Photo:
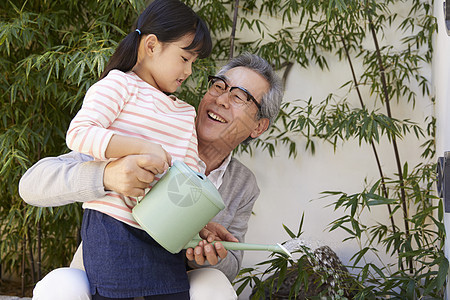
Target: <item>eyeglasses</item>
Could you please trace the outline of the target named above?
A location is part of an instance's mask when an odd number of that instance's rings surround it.
[[[259,111],[261,108],[261,106],[251,94],[245,89],[241,87],[233,86],[235,87],[230,87],[223,78],[216,76],[208,76],[208,80],[210,84],[208,91],[211,95],[217,97],[223,95],[228,89],[229,93],[229,98],[235,105],[240,106],[248,106],[251,100],[257,107]]]

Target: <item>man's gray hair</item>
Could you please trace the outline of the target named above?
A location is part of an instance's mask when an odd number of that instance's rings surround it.
[[[219,70],[218,75],[222,75],[231,69],[238,67],[244,67],[253,70],[265,78],[269,84],[269,91],[263,95],[260,105],[261,107],[258,118],[265,118],[269,119],[269,127],[273,124],[279,112],[283,95],[283,90],[280,78],[275,73],[270,64],[264,59],[257,55],[249,53],[244,53],[232,59],[224,66]],[[244,143],[248,143],[253,138],[249,137]]]

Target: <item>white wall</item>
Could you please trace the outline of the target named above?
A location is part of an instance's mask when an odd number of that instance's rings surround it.
[[[442,157],[445,151],[450,151],[450,123],[448,120],[448,116],[450,116],[449,94],[450,80],[450,37],[447,33],[443,8],[444,0],[435,1],[434,13],[437,19],[438,27],[438,33],[435,42],[435,47],[433,61],[433,86],[436,97],[437,138],[436,139],[437,155]],[[444,222],[447,233],[450,229],[450,216],[447,212],[444,216]],[[447,258],[450,258],[449,235],[447,234],[445,252]],[[450,288],[448,280],[447,282],[447,290],[446,299],[450,299]],[[450,1],[447,1],[449,6],[450,5]]]
[[[328,232],[328,226],[330,222],[342,216],[342,211],[335,212],[333,207],[326,207],[336,199],[330,198],[320,199],[322,191],[343,191],[350,194],[363,191],[365,178],[369,183],[374,183],[379,177],[371,147],[364,144],[360,147],[357,141],[350,141],[338,147],[335,153],[331,145],[318,142],[315,156],[299,148],[299,155],[295,158],[288,158],[288,150],[280,147],[275,158],[270,158],[269,154],[257,150],[251,158],[247,153],[238,158],[255,173],[262,193],[254,207],[254,214],[250,220],[246,242],[272,244],[285,241],[289,239],[282,226],[284,224],[295,232],[298,228],[302,213],[305,214],[302,236],[313,244],[328,245],[335,251],[344,263],[348,264],[351,257],[359,248],[354,242],[341,242],[348,235],[342,230]],[[340,85],[351,78],[347,63],[330,60],[330,72],[323,72],[318,68],[302,69],[296,66],[287,80],[285,101],[292,101],[298,99],[307,99],[311,96],[318,101],[330,92],[337,92]],[[429,100],[418,98],[415,109],[411,110],[411,105],[392,102],[393,116],[400,119],[409,118],[419,123],[423,122],[426,116],[433,113],[434,108],[430,105]],[[411,167],[417,163],[421,152],[420,143],[414,138],[398,141],[402,163],[408,161]],[[383,147],[378,148],[385,174],[392,176],[396,171],[392,147],[386,142]],[[251,267],[269,257],[267,252],[246,251],[244,258],[243,267]],[[380,209],[375,209],[365,217],[369,221],[381,221],[386,218],[387,212],[384,207]],[[239,299],[248,299],[251,290],[246,289]],[[399,225],[403,224],[399,214],[396,221]],[[431,70],[425,70],[427,76],[431,78]],[[299,145],[303,145],[305,141],[298,138]],[[366,102],[370,102],[369,95],[365,94]],[[445,85],[449,85],[448,77]],[[449,139],[447,145],[450,151]],[[390,257],[383,257],[386,261]]]

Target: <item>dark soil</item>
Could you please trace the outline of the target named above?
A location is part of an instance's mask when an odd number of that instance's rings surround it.
[[[22,292],[22,287],[20,282],[17,282],[5,280],[0,280],[0,295],[16,296],[21,297],[32,297],[33,286],[25,286],[25,289],[23,294]]]

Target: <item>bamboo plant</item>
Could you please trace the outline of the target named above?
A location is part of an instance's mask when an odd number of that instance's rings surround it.
[[[307,141],[306,146],[313,152],[315,140],[324,140],[331,143],[336,147],[349,140],[355,139],[370,146],[379,176],[375,184],[367,186],[362,192],[350,195],[342,191],[325,191],[325,195],[333,197],[335,210],[343,209],[345,214],[330,224],[330,231],[345,230],[348,234],[347,240],[356,241],[361,248],[352,258],[351,270],[357,284],[351,284],[348,291],[354,298],[367,299],[392,297],[400,299],[417,299],[425,296],[437,299],[443,298],[445,280],[448,270],[448,261],[443,252],[445,233],[443,226],[443,204],[434,194],[434,147],[435,119],[431,116],[419,122],[396,119],[391,108],[393,101],[408,103],[414,107],[417,96],[415,90],[420,89],[423,97],[433,105],[434,100],[430,94],[430,84],[422,71],[431,63],[432,51],[432,37],[436,30],[435,21],[431,13],[433,2],[423,1],[289,1],[273,6],[261,7],[284,14],[291,21],[295,16],[300,30],[297,36],[284,30],[274,37],[289,36],[288,43],[283,40],[275,40],[273,45],[261,45],[289,57],[294,51],[285,44],[297,46],[299,63],[307,68],[313,63],[324,70],[328,69],[327,58],[333,56],[348,64],[351,81],[341,83],[345,97],[330,93],[328,97],[320,101],[307,100],[287,104],[278,124],[265,139],[257,142],[265,149],[274,149],[273,145],[280,141],[288,145],[292,156],[297,155],[297,145],[293,137],[301,134]],[[260,277],[267,274],[267,270],[280,272],[279,285],[286,270],[286,265],[281,263],[279,258],[262,263],[270,266],[261,273],[251,268],[245,271],[240,286],[254,285],[256,298],[263,296],[261,286],[268,283],[274,289],[272,278],[264,284]],[[423,161],[412,169],[399,155],[398,144],[406,135],[413,135],[423,142],[423,152],[416,155]],[[382,143],[391,147],[396,169],[395,174],[387,174],[383,168],[378,149]],[[382,223],[368,224],[364,216],[376,206],[384,206],[389,220],[387,224]],[[378,257],[381,251],[396,258],[396,264],[385,264],[381,258],[376,264],[365,260],[366,256],[373,254]],[[402,38],[397,46],[389,45],[383,38],[393,30],[401,32]],[[408,6],[407,16],[399,14],[393,10],[400,5]],[[341,288],[337,285],[333,293],[329,291],[324,295],[342,299],[342,293],[336,293]],[[292,286],[291,297],[299,295],[301,281]],[[356,107],[349,99],[354,94],[360,105]],[[363,72],[357,76],[356,63]]]

